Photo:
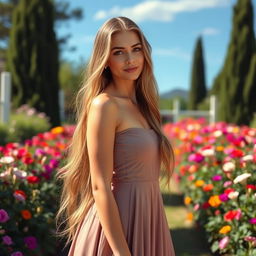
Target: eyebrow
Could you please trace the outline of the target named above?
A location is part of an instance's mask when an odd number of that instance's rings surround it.
[[[111,50],[111,51],[117,49],[126,49],[124,47],[120,47],[116,46],[118,47],[113,47]],[[138,45],[141,45],[140,41],[139,43],[137,43],[131,46],[132,47],[134,47]]]

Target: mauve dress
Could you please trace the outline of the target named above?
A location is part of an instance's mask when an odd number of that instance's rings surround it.
[[[148,129],[133,127],[116,133],[114,147],[114,169],[112,183],[112,191],[118,207],[123,228],[124,233],[132,256],[175,256],[175,252],[164,209],[159,183],[160,167],[159,144],[158,136],[153,129]],[[86,215],[83,221],[78,227],[70,248],[68,256],[114,256],[104,233],[98,217],[95,202]]]

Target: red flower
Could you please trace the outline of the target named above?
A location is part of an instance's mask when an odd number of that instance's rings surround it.
[[[22,190],[15,190],[14,194],[18,195],[22,195],[25,199],[26,197],[26,195],[24,191]]]
[[[231,210],[225,213],[224,216],[224,220],[226,221],[230,221],[234,219],[240,219],[241,215],[241,211],[240,209],[238,210]]]
[[[210,206],[209,202],[207,202],[209,201],[205,202],[202,204],[202,208],[205,209],[209,208]]]
[[[244,157],[244,155],[243,151],[242,151],[238,149],[234,149],[231,153],[230,156],[233,158],[241,158],[243,155]]]
[[[256,190],[256,186],[252,184],[247,184],[246,187],[248,189]]]
[[[232,188],[228,188],[226,189],[225,189],[224,193],[228,195],[230,192],[234,192],[236,190]]]
[[[23,163],[28,164],[34,163],[33,162],[34,160],[30,157],[26,157],[28,156],[25,157],[22,159]]]
[[[39,177],[35,176],[28,176],[27,179],[28,183],[30,183],[34,184],[39,182],[40,181]]]

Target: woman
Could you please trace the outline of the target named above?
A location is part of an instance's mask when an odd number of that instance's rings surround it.
[[[58,234],[68,236],[66,245],[72,241],[68,256],[77,256],[174,256],[175,254],[164,210],[159,184],[160,168],[163,162],[168,186],[174,167],[174,156],[171,144],[161,131],[161,118],[158,106],[158,95],[157,86],[152,70],[151,47],[138,26],[132,21],[125,17],[116,17],[105,22],[96,35],[93,52],[88,67],[85,81],[76,98],[77,108],[77,125],[70,145],[67,163],[58,174],[58,178],[63,180],[63,188],[57,220],[64,214],[65,218],[62,223],[67,223],[66,228]]]

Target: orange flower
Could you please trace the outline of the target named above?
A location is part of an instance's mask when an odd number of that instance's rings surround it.
[[[59,126],[52,128],[50,132],[53,134],[59,134],[64,132],[64,128],[60,126]]]
[[[196,165],[191,165],[188,170],[189,173],[195,173],[197,170],[198,169]]]
[[[196,188],[197,187],[199,187],[203,186],[205,182],[202,180],[197,180],[195,183]]]
[[[216,149],[216,151],[223,151],[224,149],[224,147],[222,146],[217,146]]]
[[[203,189],[205,191],[210,191],[214,188],[213,184],[208,184],[204,186]]]
[[[191,203],[192,199],[190,197],[186,196],[184,200],[185,205],[187,205]]]
[[[22,217],[27,220],[30,219],[31,219],[32,215],[30,211],[28,210],[22,210],[21,213]]]
[[[190,221],[192,221],[194,217],[192,212],[188,212],[187,214],[187,218],[186,219]]]
[[[222,227],[219,231],[220,234],[225,234],[231,231],[231,226],[230,225],[226,225]]]
[[[221,204],[221,200],[220,200],[218,195],[213,195],[213,197],[212,195],[208,201],[209,204],[213,207],[217,207]]]

